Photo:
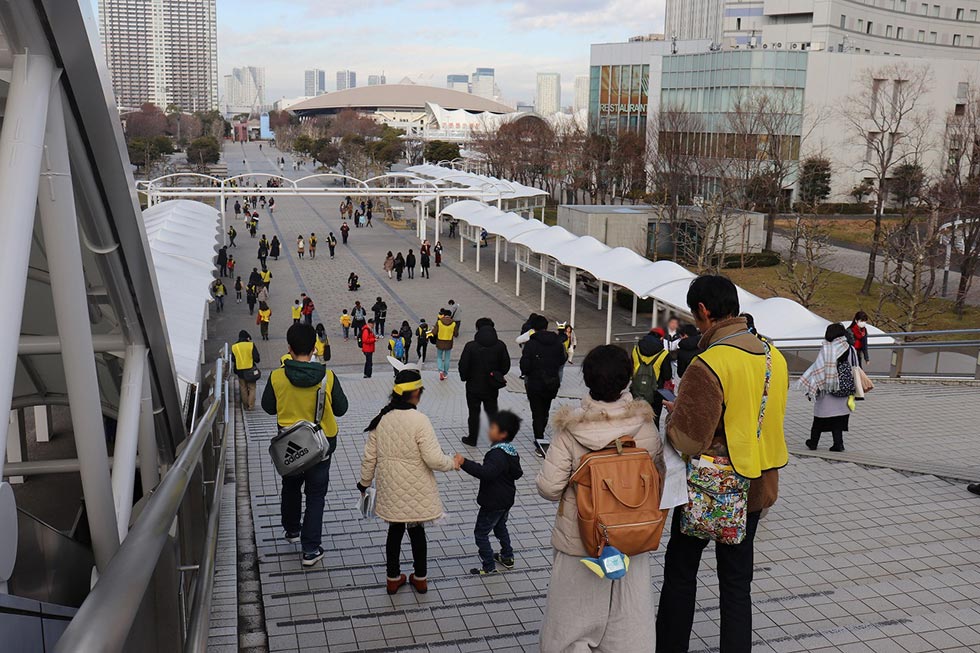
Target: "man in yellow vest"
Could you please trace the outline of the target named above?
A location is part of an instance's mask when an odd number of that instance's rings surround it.
[[[260,403],[267,414],[276,414],[279,429],[287,428],[300,421],[313,421],[316,415],[318,392],[325,385],[325,401],[321,426],[330,443],[328,458],[300,474],[283,477],[281,496],[281,523],[286,541],[292,543],[300,542],[302,547],[302,566],[312,566],[322,559],[324,551],[321,545],[322,523],[332,455],[335,448],[338,429],[336,417],[344,415],[348,409],[348,400],[337,377],[322,364],[310,361],[317,341],[314,327],[301,323],[289,327],[286,337],[291,358],[284,361],[282,366],[271,373]],[[304,492],[306,497],[305,514],[301,511]]]
[[[693,280],[687,295],[687,304],[702,335],[700,344],[705,350],[692,361],[686,371],[675,403],[664,403],[670,414],[665,425],[668,440],[678,451],[693,458],[712,455],[714,463],[726,464],[718,458],[727,458],[735,472],[751,480],[748,496],[745,537],[739,544],[715,544],[719,579],[721,625],[720,650],[725,653],[748,653],[753,647],[751,585],[753,574],[754,538],[762,510],[775,504],[778,493],[778,469],[788,464],[788,455],[783,429],[788,387],[788,372],[785,360],[776,348],[762,341],[748,330],[745,318],[740,317],[736,286],[722,276],[703,276]],[[698,571],[702,553],[709,541],[683,533],[680,526],[683,507],[674,508],[670,539],[666,550],[664,576],[657,621],[657,652],[687,651],[695,610]]]
[[[240,396],[244,410],[252,410],[254,406],[256,381],[259,375],[257,365],[260,361],[260,355],[248,332],[241,329],[237,342],[231,347],[235,374],[239,379]]]
[[[449,374],[453,344],[459,333],[459,323],[453,320],[450,309],[441,309],[439,318],[436,322],[433,330],[435,334],[435,343],[437,350],[437,366],[439,370],[440,380],[446,380]]]

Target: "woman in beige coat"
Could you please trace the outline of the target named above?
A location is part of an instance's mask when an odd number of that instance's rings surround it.
[[[537,480],[539,495],[551,501],[561,501],[552,533],[553,566],[544,619],[540,632],[540,648],[543,653],[582,651],[601,651],[607,653],[630,653],[655,650],[654,608],[649,555],[632,556],[627,576],[615,581],[600,578],[579,561],[588,555],[579,535],[576,495],[570,481],[582,455],[605,447],[619,437],[632,437],[638,447],[648,449],[663,479],[662,443],[653,420],[653,412],[649,404],[641,400],[634,401],[627,390],[632,367],[625,350],[612,345],[594,348],[583,361],[582,373],[589,392],[578,407],[566,406],[559,409],[552,420],[555,433]]]
[[[416,370],[401,370],[396,376],[390,402],[372,421],[367,429],[369,436],[365,446],[358,489],[364,493],[374,480],[376,487],[375,514],[389,523],[386,547],[387,573],[387,592],[392,595],[409,580],[419,593],[427,592],[427,546],[424,524],[442,517],[443,510],[433,471],[447,472],[458,468],[452,456],[443,453],[430,420],[417,409],[423,390],[420,373]],[[415,572],[407,580],[400,570],[400,548],[406,529],[410,538]]]

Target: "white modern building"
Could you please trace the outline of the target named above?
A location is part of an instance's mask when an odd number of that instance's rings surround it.
[[[537,74],[536,86],[536,96],[535,109],[541,116],[551,116],[561,111],[561,78],[559,73],[553,73],[548,72]]]
[[[499,97],[500,93],[495,81],[495,70],[492,68],[476,68],[470,79],[470,92],[478,96],[489,99],[495,99]]]
[[[324,70],[320,69],[314,69],[310,70],[306,70],[304,74],[304,95],[312,97],[326,92],[326,74]]]
[[[344,70],[336,72],[336,90],[339,91],[354,88],[357,86],[356,81],[356,72],[349,70]]]
[[[186,111],[206,111],[218,108],[218,90],[216,0],[98,0],[100,30],[117,106],[122,110],[138,108],[142,104],[150,101],[163,109],[172,104]]]
[[[383,74],[379,75],[368,75],[368,86],[373,86],[382,85],[386,84],[386,76]]]
[[[463,92],[470,92],[469,75],[461,74],[449,74],[447,77],[447,88]]]
[[[720,42],[723,31],[722,23],[726,4],[736,4],[723,0],[666,0],[665,35],[668,39],[675,38],[680,40],[703,39],[716,42]],[[763,2],[745,3],[752,11]],[[808,3],[795,3],[798,4],[813,4],[812,0]]]
[[[577,114],[581,112],[587,112],[589,101],[589,75],[579,75],[575,77],[574,86],[574,97],[573,112]]]
[[[265,71],[263,67],[246,66],[233,68],[231,74],[225,76],[225,96],[223,104],[224,112],[229,115],[240,113],[248,113],[259,112],[266,106],[265,99]]]

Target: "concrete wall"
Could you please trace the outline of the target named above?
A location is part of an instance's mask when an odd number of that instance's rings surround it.
[[[613,205],[604,207],[568,205],[561,205],[558,209],[558,225],[579,236],[591,236],[611,247],[625,247],[634,251],[643,256],[647,256],[648,224],[653,214],[650,206]]]

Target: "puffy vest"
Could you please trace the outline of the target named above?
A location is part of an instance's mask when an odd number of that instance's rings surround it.
[[[303,420],[310,421],[314,420],[318,393],[321,383],[308,387],[297,387],[288,380],[285,369],[281,367],[275,370],[270,374],[269,381],[272,385],[275,393],[277,409],[277,422],[280,427],[285,428]],[[338,432],[338,426],[332,410],[332,390],[335,378],[332,371],[327,370],[326,397],[321,425],[324,433],[327,437],[335,437]]]
[[[244,370],[251,369],[254,365],[253,357],[254,345],[251,341],[242,341],[232,345],[231,349],[234,356],[236,370]]]
[[[454,339],[455,323],[451,322],[447,325],[440,319],[437,323],[437,340],[450,341]]]
[[[709,367],[719,380],[723,389],[724,403],[723,419],[730,459],[736,471],[747,478],[759,478],[763,471],[780,468],[788,464],[788,452],[784,434],[784,420],[786,409],[788,381],[788,369],[783,355],[771,344],[772,370],[766,408],[760,436],[757,436],[759,413],[763,395],[767,359],[763,353],[755,354],[727,344],[719,344],[711,347],[696,357]]]

